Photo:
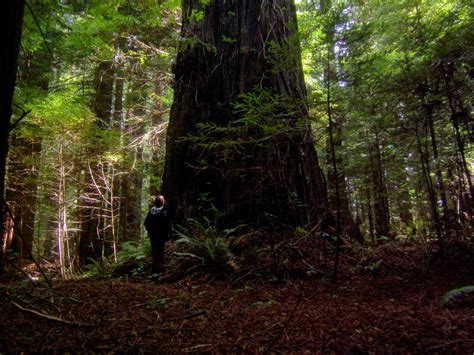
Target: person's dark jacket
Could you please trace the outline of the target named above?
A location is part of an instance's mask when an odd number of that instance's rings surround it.
[[[169,237],[169,220],[168,211],[164,208],[152,207],[145,218],[144,225],[146,229],[151,240],[155,242],[165,242]]]

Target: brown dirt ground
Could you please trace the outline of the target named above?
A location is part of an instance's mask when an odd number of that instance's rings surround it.
[[[363,352],[390,353],[474,353],[474,309],[472,300],[450,307],[441,307],[440,300],[443,294],[450,289],[474,284],[474,252],[460,247],[443,262],[413,246],[392,248],[381,248],[372,256],[374,260],[383,260],[375,270],[371,269],[371,261],[356,267],[353,257],[344,256],[340,280],[334,285],[325,277],[318,276],[289,280],[275,284],[264,278],[245,278],[223,281],[189,278],[172,283],[154,282],[146,279],[112,278],[55,281],[53,291],[41,283],[33,286],[11,281],[1,284],[0,353],[129,352],[157,353],[192,352],[272,352],[291,353],[314,352],[357,353]]]

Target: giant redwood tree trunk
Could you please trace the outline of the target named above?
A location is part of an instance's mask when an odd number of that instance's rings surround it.
[[[175,68],[175,90],[168,132],[163,191],[169,202],[171,211],[176,214],[177,221],[187,217],[196,217],[210,209],[212,205],[224,213],[224,225],[241,223],[256,225],[269,225],[274,222],[296,225],[315,221],[326,207],[326,192],[310,132],[305,101],[306,94],[302,71],[294,2],[289,0],[210,0],[207,6],[200,0],[183,0],[182,40]],[[244,101],[244,106],[234,106]]]
[[[2,4],[2,11],[0,11],[0,28],[2,48],[2,52],[0,56],[0,156],[0,271],[3,271],[5,236],[4,229],[4,188],[6,168],[6,162],[8,151],[8,139],[12,109],[12,101],[15,85],[22,26],[24,7],[25,3],[24,0],[8,1]]]

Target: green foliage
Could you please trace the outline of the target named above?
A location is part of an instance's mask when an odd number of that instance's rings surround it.
[[[203,157],[202,165],[209,166],[208,160],[217,160],[226,163],[235,159],[254,159],[254,149],[260,147],[265,148],[283,138],[291,138],[295,134],[299,133],[299,128],[306,123],[299,117],[304,117],[300,112],[302,103],[298,99],[286,98],[276,94],[269,88],[256,87],[252,90],[241,94],[233,104],[233,115],[231,120],[223,124],[219,122],[204,122],[196,124],[197,132],[183,139],[197,146],[199,150],[207,152],[208,156]]]
[[[88,277],[94,278],[97,277],[103,277],[107,276],[107,277],[111,275],[113,271],[113,265],[111,261],[107,259],[101,260],[95,260],[91,258],[90,260],[89,258],[89,263],[85,265],[85,272],[83,272],[82,276],[87,278]]]
[[[178,267],[182,269],[185,273],[191,273],[199,269],[203,269],[212,274],[218,276],[235,273],[238,269],[235,258],[230,248],[230,234],[235,230],[219,230],[215,225],[211,225],[194,220],[188,220],[188,226],[178,226],[176,232],[179,238],[175,241],[179,249],[172,255],[181,261]]]
[[[148,258],[151,253],[151,247],[148,239],[144,238],[140,242],[132,241],[125,242],[120,245],[120,249],[117,255],[117,261],[115,262],[109,258],[105,258],[100,260],[89,259],[90,263],[85,266],[86,270],[82,276],[87,277],[120,276],[126,275],[137,276],[143,276],[150,262],[149,258]]]
[[[65,138],[63,134],[69,134],[73,132],[80,132],[90,124],[93,120],[93,115],[87,105],[83,98],[71,89],[67,89],[62,91],[49,93],[46,97],[37,98],[29,101],[28,106],[32,111],[31,116],[27,118],[27,122],[39,127],[43,131],[45,135],[50,136],[56,135]]]
[[[238,125],[249,128],[257,128],[267,137],[277,133],[291,134],[292,130],[289,120],[299,116],[300,108],[303,103],[294,98],[290,97],[286,98],[276,94],[270,88],[256,87],[252,90],[241,94],[238,99],[233,105],[234,111],[238,118],[235,122]]]
[[[121,243],[119,252],[117,254],[117,263],[119,264],[127,262],[130,260],[140,261],[144,261],[147,256],[151,255],[151,246],[148,238],[144,238],[139,242],[133,241],[129,241]]]
[[[451,173],[458,149],[452,123],[448,120],[453,110],[465,111],[472,101],[472,87],[466,67],[471,60],[472,44],[465,43],[465,39],[473,35],[473,28],[467,19],[471,10],[465,1],[430,0],[421,2],[407,1],[358,1],[336,0],[325,1],[314,7],[314,1],[304,0],[300,3],[299,22],[302,40],[304,70],[310,90],[311,115],[317,118],[314,132],[326,141],[327,111],[330,107],[340,143],[336,154],[353,202],[352,213],[362,212],[362,229],[369,235],[370,224],[367,215],[371,214],[373,227],[376,221],[373,208],[375,200],[381,200],[374,193],[370,170],[373,166],[372,149],[376,140],[381,153],[382,167],[387,190],[385,194],[390,206],[391,229],[394,233],[425,237],[433,233],[434,228],[426,193],[427,189],[420,162],[420,154],[427,157],[430,170],[429,176],[434,183],[436,179],[435,172],[439,167],[446,182],[455,180],[448,201],[449,209],[455,210],[459,200],[455,195],[464,190],[467,182],[463,176],[454,177]],[[426,130],[426,103],[436,103],[433,113],[435,138],[438,143],[438,158],[434,159],[431,149],[431,136]],[[319,148],[326,170],[331,171],[326,145],[322,144]],[[420,153],[417,148],[416,133],[420,137],[424,151]],[[471,154],[472,150],[465,135],[465,154]],[[445,71],[446,65],[453,69]],[[452,106],[456,100],[458,107]]]
[[[35,249],[50,257],[50,250],[56,250],[57,236],[53,229],[63,227],[67,239],[66,264],[77,255],[75,242],[82,229],[84,209],[90,209],[91,216],[100,214],[97,231],[91,238],[97,238],[106,258],[111,258],[110,245],[118,240],[126,240],[130,224],[141,224],[140,197],[145,192],[146,175],[160,175],[163,165],[165,127],[172,99],[170,67],[179,34],[179,0],[146,0],[132,3],[126,0],[104,1],[93,0],[68,2],[32,1],[25,9],[22,44],[20,55],[13,122],[19,118],[23,111],[31,111],[16,127],[12,135],[11,160],[18,162],[8,176],[11,191],[18,191],[13,182],[22,187],[22,193],[12,197],[14,204],[25,205],[22,195],[33,196],[31,203],[36,206],[35,224],[26,228],[35,228]],[[112,272],[116,265],[105,260],[90,264],[91,273],[100,274]],[[122,218],[124,211],[119,208],[119,201],[130,200],[130,194],[135,201],[129,203],[126,218]],[[102,104],[109,111],[100,120],[95,114],[96,108]],[[119,256],[119,265],[127,260],[137,262],[133,256]],[[100,76],[98,68],[103,68],[110,63],[108,75]],[[31,150],[30,145],[39,151],[34,154],[23,153]],[[154,182],[153,188],[158,189],[160,184]],[[120,225],[125,219],[129,225]],[[128,189],[123,188],[126,180]]]
[[[160,298],[155,295],[152,295],[147,298],[148,303],[147,308],[154,308],[158,307],[164,309],[168,308],[169,304],[171,300],[170,298]]]
[[[308,234],[308,232],[305,228],[301,226],[297,226],[295,229],[295,233],[298,235],[302,235],[303,236],[307,234]]]
[[[114,275],[121,276],[125,274],[133,276],[143,276],[147,271],[150,264],[151,246],[148,238],[143,238],[140,242],[132,241],[125,242],[120,245],[120,250],[117,254],[117,261],[114,265],[112,273]]]
[[[364,273],[370,274],[371,276],[376,277],[380,274],[380,269],[383,263],[383,258],[376,256],[375,251],[372,247],[355,243],[354,242],[352,250],[358,261],[356,265],[355,264],[355,269],[360,271]]]
[[[266,42],[267,60],[271,64],[273,73],[279,73],[291,70],[297,65],[300,57],[299,46],[300,48],[298,32],[287,37],[281,42],[279,42],[272,40]]]
[[[204,18],[204,11],[193,9],[189,16],[189,19],[192,21],[201,22]]]
[[[222,42],[231,44],[234,43],[238,42],[238,40],[234,38],[228,37],[224,35],[222,37]]]

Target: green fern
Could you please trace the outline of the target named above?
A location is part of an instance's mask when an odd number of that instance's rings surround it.
[[[107,259],[100,260],[96,260],[91,258],[89,258],[90,264],[85,265],[86,270],[83,274],[83,276],[88,277],[95,277],[108,276],[112,273],[113,267],[112,263]]]
[[[144,240],[140,242],[132,241],[128,241],[121,244],[120,247],[121,250],[117,253],[117,262],[119,263],[127,261],[132,259],[135,260],[140,260],[144,258],[151,253],[151,249],[150,244],[148,240]]]
[[[144,271],[146,263],[148,263],[146,259],[151,253],[151,247],[148,239],[144,239],[140,242],[134,241],[129,241],[125,242],[120,245],[120,250],[117,254],[117,261],[115,262],[107,258],[100,260],[89,259],[91,263],[85,266],[86,271],[82,275],[86,277],[96,277],[126,274],[138,275]]]
[[[185,265],[186,272],[200,268],[205,269],[214,274],[221,274],[236,271],[237,265],[234,260],[234,256],[230,249],[230,239],[229,234],[233,232],[233,229],[225,230],[220,230],[216,227],[207,223],[203,223],[192,219],[188,221],[188,226],[178,226],[176,232],[179,238],[175,241],[180,251],[173,253],[174,256],[185,261],[182,265]]]

